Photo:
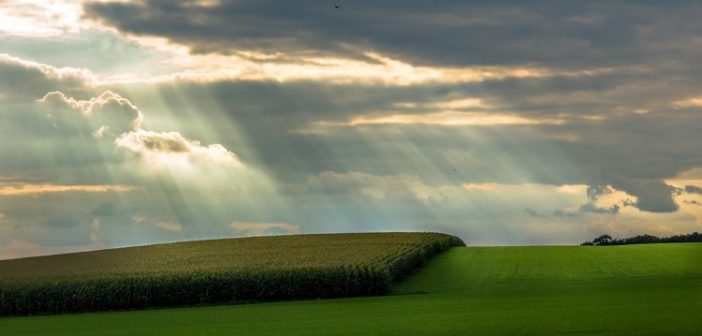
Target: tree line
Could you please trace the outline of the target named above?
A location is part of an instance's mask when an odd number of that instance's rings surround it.
[[[702,233],[694,232],[693,233],[680,235],[675,235],[668,237],[659,237],[647,234],[634,236],[629,238],[614,238],[606,234],[597,237],[591,241],[582,243],[581,246],[605,246],[618,245],[641,244],[664,243],[673,243],[696,242],[702,242]]]

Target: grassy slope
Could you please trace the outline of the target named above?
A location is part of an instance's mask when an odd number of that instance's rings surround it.
[[[403,295],[384,297],[275,303],[247,305],[92,314],[0,319],[1,335],[94,335],[98,330],[101,335],[409,335],[417,334],[446,335],[698,335],[702,327],[702,244],[662,244],[610,247],[545,247],[455,248],[437,258],[418,274],[393,288],[396,294],[424,292],[429,294]]]

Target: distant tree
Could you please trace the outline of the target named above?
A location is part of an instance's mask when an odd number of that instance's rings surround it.
[[[691,234],[675,235],[668,237],[662,238],[647,234],[621,239],[614,239],[610,236],[606,234],[600,236],[596,238],[591,242],[582,243],[581,245],[595,245],[599,246],[616,245],[642,244],[661,243],[670,243],[693,242],[702,242],[702,233],[696,232],[691,233]]]
[[[593,245],[609,245],[612,241],[613,238],[610,235],[604,234],[596,238],[592,241]]]

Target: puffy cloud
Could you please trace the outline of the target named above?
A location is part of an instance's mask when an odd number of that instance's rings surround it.
[[[104,146],[91,141],[85,141],[84,137],[92,137],[93,130],[87,119],[66,107],[54,109],[36,101],[48,92],[59,90],[71,95],[81,96],[94,94],[91,85],[91,74],[86,70],[71,68],[58,68],[5,55],[0,55],[0,102],[2,102],[3,121],[0,125],[0,136],[3,146],[0,146],[0,174],[9,175],[21,175],[23,180],[37,179],[42,181],[51,180],[57,176],[65,176],[64,180],[52,180],[57,184],[106,184],[103,182],[88,181],[85,171],[75,174],[85,178],[70,179],[83,165],[92,165],[105,161]],[[47,172],[46,167],[52,167],[53,173]]]
[[[59,109],[58,113],[64,113],[61,108],[66,107],[80,112],[82,117],[86,118],[92,126],[90,131],[95,137],[100,138],[111,135],[113,138],[123,133],[140,128],[144,117],[141,111],[127,99],[116,93],[108,90],[96,97],[93,97],[87,100],[80,100],[66,96],[63,92],[57,91],[53,91],[48,93],[41,98],[39,102]],[[70,123],[71,116],[55,115],[51,115],[54,120],[61,120],[65,122]]]
[[[155,224],[154,225],[159,228],[170,231],[178,232],[182,231],[184,226],[182,224],[174,222],[168,221],[157,221],[153,223]]]
[[[242,166],[237,156],[221,145],[203,145],[179,132],[152,132],[146,127],[156,125],[161,129],[177,129],[178,124],[161,123],[164,114],[143,113],[125,87],[112,90],[94,86],[89,72],[70,68],[59,68],[0,54],[0,97],[3,120],[0,124],[0,194],[3,217],[0,221],[0,256],[22,256],[60,251],[70,251],[218,236],[217,232],[231,234],[228,224],[235,218],[232,213],[256,218],[246,186],[255,186],[260,190],[266,190],[265,177],[248,168],[231,172],[229,168]],[[133,161],[125,158],[125,152],[141,160],[155,157],[186,161],[196,167],[221,167],[218,171],[202,170],[203,174],[182,174],[176,177],[171,172],[146,166],[135,166]],[[128,219],[140,215],[150,219],[144,225]],[[266,197],[271,213],[275,213],[274,197]],[[187,134],[212,137],[205,132],[189,129]],[[152,125],[144,123],[151,114]],[[116,146],[117,138],[125,147]],[[189,179],[183,179],[187,175],[198,175]]]
[[[22,59],[6,54],[0,52],[0,88],[4,94],[0,96],[0,101],[9,101],[15,103],[25,100],[32,100],[44,94],[48,91],[60,89],[66,89],[74,91],[85,91],[85,89],[92,86],[96,80],[92,72],[86,69],[67,67],[57,68],[49,65]]]
[[[107,143],[113,142],[115,147],[124,151],[141,160],[150,167],[157,168],[191,169],[195,167],[206,167],[210,165],[218,165],[238,167],[244,166],[236,155],[220,144],[202,145],[199,141],[187,139],[178,132],[156,132],[143,129],[144,116],[140,109],[128,99],[117,93],[107,90],[97,96],[84,100],[73,98],[59,91],[51,91],[38,101],[51,111],[49,116],[54,127],[66,131],[83,132],[91,135],[98,141],[103,138]],[[79,112],[72,115],[71,111]]]
[[[27,168],[35,167],[41,170],[51,165],[57,173],[59,167],[66,166],[77,173],[83,167],[99,164],[117,164],[123,159],[112,150],[115,140],[120,138],[120,144],[133,151],[145,150],[140,155],[151,159],[181,161],[187,156],[195,160],[204,160],[208,162],[241,164],[235,155],[219,145],[200,146],[197,141],[187,140],[177,132],[156,134],[143,129],[144,114],[134,103],[121,94],[111,90],[100,90],[98,95],[93,85],[96,81],[90,71],[74,68],[59,68],[18,58],[0,53],[0,86],[3,90],[0,100],[6,99],[8,108],[0,129],[5,146],[0,147],[0,154],[7,159],[0,163],[0,172],[14,174],[22,171],[26,181]],[[163,145],[184,145],[190,153],[156,154],[164,148],[150,148],[160,140]],[[126,175],[117,171],[108,172],[90,169],[104,177]],[[76,179],[65,178],[75,184],[76,180],[88,180],[87,176],[78,173]],[[6,193],[28,192],[28,190],[2,190]],[[92,180],[90,184],[103,185]],[[75,98],[85,96],[91,97],[86,99]]]
[[[150,166],[158,168],[166,168],[189,169],[201,164],[220,164],[226,166],[241,167],[242,165],[237,156],[218,143],[204,146],[200,142],[187,139],[177,132],[166,132],[162,133],[142,130],[139,130],[123,134],[115,140],[115,146],[137,156]]]
[[[629,200],[614,199],[615,204],[607,205],[601,205],[599,201],[609,195],[613,195],[615,191],[612,187],[603,185],[597,185],[587,187],[587,196],[589,201],[579,207],[579,212],[582,213],[607,214],[617,214],[620,209],[620,202]]]

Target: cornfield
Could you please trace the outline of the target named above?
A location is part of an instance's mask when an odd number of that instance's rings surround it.
[[[242,238],[175,243],[0,261],[0,315],[26,315],[207,304],[378,295],[385,293],[393,282],[405,277],[428,259],[450,247],[465,245],[458,237],[437,233],[353,233]]]

